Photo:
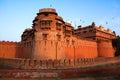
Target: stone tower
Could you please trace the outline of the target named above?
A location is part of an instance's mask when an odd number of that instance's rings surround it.
[[[32,58],[39,59],[60,59],[64,58],[64,49],[63,30],[64,32],[63,28],[64,22],[62,18],[63,17],[58,16],[58,14],[57,14],[55,9],[51,8],[42,8],[44,9],[40,9],[39,12],[33,21],[33,27],[32,27],[34,31],[34,39],[33,46],[34,50],[33,48]]]

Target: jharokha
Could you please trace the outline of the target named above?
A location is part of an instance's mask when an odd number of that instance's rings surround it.
[[[97,27],[94,22],[91,25],[83,27],[79,26],[76,30],[70,23],[64,21],[63,18],[58,15],[55,9],[51,8],[42,8],[44,9],[40,9],[39,12],[33,21],[33,25],[32,28],[28,28],[26,29],[25,30],[21,36],[21,40],[22,41],[18,42],[0,41],[0,58],[20,58],[37,59],[41,60],[56,59],[69,59],[88,58],[107,57],[114,57],[115,50],[114,49],[112,46],[112,44],[111,40],[117,37],[114,31],[113,32],[109,29],[107,29],[105,30],[103,26],[101,26]]]

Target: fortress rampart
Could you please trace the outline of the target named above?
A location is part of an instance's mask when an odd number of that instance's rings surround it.
[[[108,64],[118,62],[120,61],[120,57],[116,57],[118,58],[88,58],[72,59],[56,60],[40,60],[24,59],[20,59],[16,58],[12,59],[6,59],[0,58],[0,66],[1,66],[0,68],[7,69],[33,69],[37,70],[46,69],[62,69],[77,68],[87,67],[94,66]]]
[[[98,44],[98,56],[101,57],[114,57],[115,49],[113,49],[112,44],[112,42],[108,41],[99,41]]]
[[[17,47],[18,43],[16,42],[2,41],[0,41],[0,58],[15,58],[16,56],[17,51]]]
[[[45,41],[37,41],[36,43],[37,45],[41,45],[42,46],[41,49],[37,48],[39,52],[43,50],[44,55],[41,55],[41,58],[38,59],[42,59],[46,60],[50,59],[71,59],[88,58],[105,57],[114,57],[114,51],[115,51],[112,46],[112,43],[109,41],[101,41],[97,42],[93,41],[83,40],[82,39],[79,41],[76,40],[76,41],[73,46],[72,41],[74,39],[69,40],[69,44],[64,44],[60,42],[52,42],[48,40],[48,42],[47,40],[45,45],[44,42]],[[0,41],[0,57],[3,58],[27,58],[31,59],[33,54],[32,53],[34,49],[35,48],[31,46],[33,45],[32,41],[22,42],[14,42],[4,41]],[[55,52],[52,53],[51,52],[48,51],[52,51],[50,50],[54,50]],[[66,53],[63,55],[61,55],[61,53]],[[45,48],[46,50],[45,52],[44,50]],[[57,54],[56,55],[56,51],[57,50]],[[49,58],[47,59],[47,57],[51,57]],[[62,51],[66,50],[65,51],[65,52]],[[53,56],[53,53],[55,54]],[[50,55],[49,53],[50,53],[51,53]]]

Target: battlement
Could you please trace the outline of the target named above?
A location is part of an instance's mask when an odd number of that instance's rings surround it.
[[[109,29],[104,29],[104,28],[101,24],[98,28],[97,26],[96,29],[109,34],[115,35],[114,31],[113,33],[112,30],[108,28]]]
[[[5,40],[1,41],[0,40],[0,44],[5,44],[9,45],[10,43],[10,45],[14,44],[18,44],[19,42],[7,41],[3,41]]]

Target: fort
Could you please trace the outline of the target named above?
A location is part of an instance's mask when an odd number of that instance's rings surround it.
[[[78,28],[76,29],[69,23],[64,21],[62,17],[58,16],[58,15],[55,9],[51,8],[42,8],[44,9],[40,9],[39,12],[33,21],[33,25],[32,28],[29,28],[25,29],[25,30],[21,36],[21,42],[18,42],[0,41],[0,58],[22,58],[37,59],[44,60],[53,59],[51,60],[58,59],[69,59],[88,58],[107,57],[114,57],[114,53],[115,51],[113,47],[112,46],[111,40],[117,37],[114,31],[113,32],[109,29],[105,30],[103,26],[101,26],[97,27],[94,22],[90,25],[85,27],[78,26]]]
[[[58,14],[54,8],[44,8],[39,10],[39,12],[33,21],[33,23],[32,28],[28,28],[24,30],[23,34],[21,36],[21,40],[20,42],[0,41],[0,77],[5,78],[20,78],[24,79],[29,78],[29,79],[38,78],[43,78],[43,80],[54,80],[57,78],[65,78],[83,76],[87,76],[91,74],[94,74],[91,76],[96,76],[95,74],[99,75],[100,74],[106,74],[106,72],[109,76],[111,73],[115,73],[116,70],[118,70],[116,74],[120,72],[120,67],[119,63],[120,59],[119,57],[115,57],[115,48],[113,48],[112,43],[112,39],[116,39],[116,35],[115,31],[111,31],[110,29],[104,29],[103,25],[97,26],[96,27],[95,22],[92,22],[91,25],[83,27],[80,24],[76,30],[74,27],[70,24],[72,23],[65,22],[62,17],[58,15]],[[111,67],[107,69],[106,66]]]

